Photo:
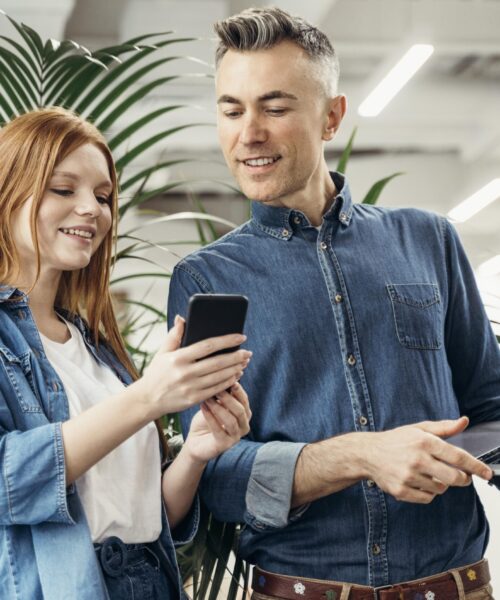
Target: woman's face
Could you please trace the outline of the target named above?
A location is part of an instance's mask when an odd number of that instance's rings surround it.
[[[89,143],[81,146],[72,152],[55,167],[41,203],[37,219],[38,239],[41,261],[41,275],[48,273],[57,274],[86,267],[95,252],[108,232],[112,224],[111,201],[112,184],[106,159],[102,152],[95,146]],[[33,200],[31,196],[16,213],[13,224],[14,241],[21,258],[21,272],[24,278],[35,273],[36,255],[30,227],[30,214]]]

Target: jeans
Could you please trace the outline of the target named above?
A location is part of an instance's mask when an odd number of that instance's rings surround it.
[[[94,544],[97,558],[100,565],[110,600],[173,600],[176,596],[175,588],[162,564],[159,553],[155,550],[153,544],[126,544],[117,537],[110,537],[101,544]]]

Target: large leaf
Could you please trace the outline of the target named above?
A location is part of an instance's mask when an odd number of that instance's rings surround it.
[[[178,132],[189,128],[201,126],[212,125],[209,123],[192,123],[165,130],[149,138],[137,145],[116,161],[116,167],[119,172],[122,169],[144,152],[149,149],[158,142]]]
[[[194,159],[177,159],[159,163],[151,167],[149,167],[143,170],[131,177],[121,184],[121,190],[123,191],[129,188],[129,187],[142,180],[146,180],[156,171],[176,165],[192,161]]]
[[[357,131],[357,127],[355,127],[352,132],[349,139],[347,144],[342,153],[336,168],[336,171],[345,174],[348,162],[351,155],[354,141]]]
[[[31,73],[30,73],[34,78],[34,80],[39,81],[40,75],[40,66],[34,62],[32,57],[18,42],[7,37],[2,35],[0,38],[10,45],[15,48],[18,53],[20,60],[23,60],[27,68]],[[4,12],[0,10],[0,13]]]
[[[199,220],[216,222],[227,226],[232,229],[237,226],[233,223],[225,219],[211,215],[207,215],[202,213],[190,212],[182,212],[168,215],[143,223],[128,230],[124,235],[129,235],[134,232],[152,225],[167,222],[173,222],[179,220]]]
[[[179,78],[181,76],[167,76],[152,81],[142,86],[120,101],[116,107],[100,121],[96,122],[96,126],[103,132],[107,132],[110,127],[129,109],[140,101],[154,89],[171,81]],[[122,99],[123,93],[129,89],[128,86],[122,90],[119,90],[114,94],[108,98],[106,105],[101,104],[99,113],[92,113],[91,120],[99,117],[104,109],[108,108],[114,101]]]
[[[144,51],[136,50],[134,56],[120,63],[102,77],[78,103],[75,107],[76,112],[82,113],[104,92],[106,95],[100,100],[98,105],[94,108],[90,114],[90,118],[95,121],[110,105],[115,99],[121,97],[124,91],[128,91],[133,83],[140,80],[148,73],[164,62],[175,59],[170,57],[159,61],[152,62],[134,72],[116,86],[112,88],[112,85],[122,74],[130,71],[130,67],[143,58],[148,55],[151,51]]]
[[[123,130],[108,142],[110,149],[113,151],[121,144],[126,141],[135,133],[140,130],[156,118],[174,110],[185,107],[182,105],[174,105],[161,108],[151,112],[137,120]],[[152,169],[148,169],[149,174]],[[125,188],[122,184],[122,190]]]
[[[2,75],[9,83],[10,88],[14,91],[17,97],[24,107],[22,112],[26,112],[35,108],[38,100],[34,97],[29,97],[28,93],[32,92],[31,88],[18,68],[14,60],[9,60],[10,57],[6,56],[5,50],[0,47],[0,68]]]
[[[35,61],[40,66],[42,62],[43,44],[39,36],[35,32],[24,25],[17,22],[6,14],[3,10],[2,12],[16,29],[28,47],[32,55],[35,59]]]
[[[381,193],[387,184],[393,179],[403,174],[403,172],[398,172],[389,176],[378,181],[374,184],[372,186],[361,203],[365,204],[374,205],[378,200]]]

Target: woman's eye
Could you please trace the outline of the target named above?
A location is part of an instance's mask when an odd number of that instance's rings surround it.
[[[63,196],[68,196],[72,194],[73,192],[72,190],[64,189],[60,189],[54,188],[50,190],[50,191],[58,195]]]
[[[97,201],[101,204],[106,204],[110,205],[111,203],[111,196],[96,196]]]

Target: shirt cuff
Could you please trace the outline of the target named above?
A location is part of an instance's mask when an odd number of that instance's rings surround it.
[[[197,494],[194,499],[191,507],[188,513],[178,525],[171,532],[172,540],[175,547],[183,546],[193,540],[198,529],[200,520],[200,502],[198,494]]]
[[[265,443],[257,452],[246,491],[247,522],[250,526],[258,530],[277,528],[282,528],[301,517],[310,504],[304,505],[291,509],[292,493],[296,462],[306,443],[300,443],[276,441]]]

